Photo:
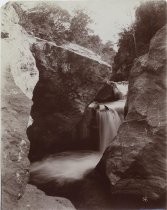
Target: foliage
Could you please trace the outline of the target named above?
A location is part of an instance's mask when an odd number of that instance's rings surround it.
[[[148,1],[140,6],[136,11],[136,16],[135,29],[137,44],[138,55],[140,55],[147,52],[148,51],[149,43],[151,39],[155,34],[158,30],[166,24],[166,1]]]
[[[87,38],[87,37],[89,34],[90,29],[88,28],[88,24],[92,22],[92,21],[88,15],[82,10],[76,10],[75,13],[74,17],[72,17],[69,30],[70,32],[70,41],[75,41],[77,43],[82,43],[82,40]]]
[[[43,2],[43,3],[28,11],[24,11],[25,15],[24,21],[22,21],[22,25],[26,28],[26,30],[33,34],[37,37],[45,39],[52,41],[58,42],[58,43],[62,41],[66,38],[67,34],[67,27],[70,23],[70,17],[69,13],[65,10],[64,10],[59,7],[53,7]]]
[[[128,80],[129,72],[135,58],[144,54],[148,52],[150,40],[155,34],[158,30],[166,24],[166,1],[162,0],[163,1],[149,1],[141,4],[136,10],[136,19],[134,23],[128,28],[123,30],[120,34],[120,38],[118,44],[119,49],[114,59],[113,72],[113,79],[118,81],[119,80]]]
[[[92,21],[85,11],[81,10],[76,10],[74,16],[71,20],[69,32],[70,36],[69,37],[69,41],[76,43],[82,46],[90,49],[95,52],[101,56],[103,60],[111,64],[112,64],[113,58],[115,54],[115,51],[113,50],[113,46],[110,40],[108,42],[104,44],[99,36],[94,34],[92,30],[89,28],[89,24],[93,22]]]
[[[75,10],[73,16],[71,15],[65,10],[61,8],[56,5],[51,5],[47,2],[41,2],[35,7],[31,9],[26,10],[22,10],[18,3],[14,3],[15,7],[18,13],[21,17],[20,20],[21,20],[20,24],[25,28],[28,33],[33,35],[39,38],[44,39],[55,42],[59,45],[63,44],[65,42],[72,42],[78,44],[82,46],[90,49],[98,54],[108,63],[112,63],[115,52],[113,49],[112,42],[104,44],[103,43],[99,36],[94,34],[92,30],[89,27],[90,23],[92,23],[91,19],[84,10]]]

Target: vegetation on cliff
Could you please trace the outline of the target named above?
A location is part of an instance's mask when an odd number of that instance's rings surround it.
[[[120,34],[120,38],[118,42],[118,51],[114,59],[113,70],[113,75],[112,79],[116,81],[128,80],[129,74],[129,72],[133,64],[134,59],[148,52],[150,41],[151,39],[159,29],[163,27],[166,23],[166,1],[162,0],[160,1],[148,1],[144,3],[141,4],[136,10],[135,17],[135,21],[130,27],[126,28],[124,28]]]
[[[80,45],[89,49],[95,52],[101,56],[103,60],[111,64],[115,55],[115,51],[114,51],[112,42],[110,41],[103,43],[101,39],[98,35],[94,34],[93,30],[90,29],[89,25],[93,22],[87,13],[83,10],[75,10],[73,16],[66,10],[56,5],[52,5],[47,2],[40,2],[35,8],[29,9],[24,10],[20,3],[14,3],[14,6],[20,17],[20,24],[25,28],[28,33],[40,38],[55,42],[56,44],[60,45],[65,43],[70,42]]]

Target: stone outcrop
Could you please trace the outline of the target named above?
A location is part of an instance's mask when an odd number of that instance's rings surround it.
[[[16,208],[17,200],[22,196],[23,192],[28,180],[29,168],[28,154],[29,148],[29,142],[26,135],[26,130],[29,117],[30,109],[32,104],[31,102],[16,85],[12,76],[10,67],[3,65],[2,70],[3,85],[2,86],[2,106],[1,104],[2,112],[2,152],[3,150],[2,158],[3,156],[2,163],[2,207],[4,210]],[[10,45],[3,45],[3,50],[10,49]],[[5,56],[2,60],[4,62],[5,60]]]
[[[28,35],[24,29],[19,24],[19,18],[11,2],[10,2],[1,8],[2,25],[1,30],[1,45],[2,51],[1,56],[1,76],[2,80],[1,93],[1,110],[2,119],[1,123],[2,131],[1,129],[2,149],[2,168],[1,172],[2,180],[1,186],[2,202],[1,206],[3,210],[13,209],[17,210],[26,209],[37,209],[37,204],[39,209],[45,209],[42,207],[41,198],[45,203],[45,207],[49,205],[55,209],[67,209],[65,204],[72,209],[72,205],[67,205],[71,202],[61,200],[62,206],[58,200],[58,199],[45,196],[42,192],[35,190],[31,187],[26,188],[29,177],[29,168],[30,164],[28,158],[29,148],[30,144],[26,134],[26,131],[29,119],[32,102],[33,89],[37,82],[39,77],[39,73],[36,64],[35,60],[31,52],[30,47],[36,40],[36,39]],[[26,206],[27,201],[30,194],[35,203],[31,204],[34,206]],[[25,188],[27,193],[24,196]],[[24,195],[22,200],[19,199]]]
[[[96,101],[100,103],[111,102],[116,101],[122,99],[126,99],[128,90],[128,82],[124,81],[122,82],[118,82],[108,81],[97,94],[95,98],[95,102]]]
[[[46,209],[50,210],[54,209],[55,210],[75,210],[75,208],[69,200],[64,198],[58,197],[54,197],[45,195],[45,193],[40,190],[38,190],[35,186],[31,185],[28,184],[26,187],[25,192],[22,198],[20,199],[18,207],[18,210],[36,210],[34,209],[42,210],[46,210]]]
[[[9,2],[8,4],[4,5],[4,6],[1,11],[2,23],[1,21],[2,26],[1,31],[2,29],[2,34],[8,34],[8,36],[6,37],[2,36],[2,45],[3,51],[2,56],[4,65],[9,65],[15,83],[29,99],[32,99],[33,91],[34,88],[39,78],[39,74],[38,70],[36,66],[35,60],[30,50],[30,45],[31,47],[32,43],[36,42],[36,39],[28,35],[26,31],[19,25],[19,18],[12,4]]]
[[[111,199],[119,205],[135,207],[160,207],[161,203],[165,197],[166,187],[166,118],[165,114],[166,110],[166,42],[166,27],[159,30],[151,41],[148,54],[140,57],[136,60],[130,74],[129,89],[127,103],[127,112],[126,119],[120,127],[118,134],[113,143],[107,149],[104,154],[102,159],[97,167],[103,174],[107,176],[111,184]]]
[[[76,127],[82,118],[86,106],[92,102],[96,94],[104,84],[111,73],[111,69],[109,65],[101,60],[102,59],[91,51],[77,45],[71,44],[67,44],[62,46],[58,46],[53,43],[42,40],[38,43],[33,45],[32,50],[34,56],[36,60],[36,64],[39,71],[39,81],[34,90],[33,101],[34,103],[31,112],[32,119],[34,120],[33,124],[28,128],[27,133],[31,143],[31,147],[29,157],[32,161],[42,158],[45,155],[56,152],[60,152],[68,150],[90,149],[86,142],[80,140],[77,135],[77,131]]]
[[[29,142],[27,138],[26,131],[30,113],[32,102],[31,100],[33,88],[38,80],[38,71],[36,67],[35,60],[30,50],[30,44],[27,38],[26,33],[18,23],[19,19],[13,7],[7,3],[1,11],[2,19],[2,32],[8,34],[8,36],[2,36],[1,44],[2,50],[1,74],[2,78],[2,95],[1,99],[2,117],[2,184],[2,209],[17,209],[18,200],[23,194],[28,180],[29,172],[29,162],[28,158],[29,146]]]

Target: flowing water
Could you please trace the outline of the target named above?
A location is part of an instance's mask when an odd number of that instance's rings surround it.
[[[31,164],[30,175],[30,184],[36,185],[40,189],[44,191],[47,195],[52,196],[64,197],[70,200],[73,204],[78,210],[93,210],[110,209],[111,203],[109,196],[109,181],[102,176],[94,170],[93,170],[101,158],[102,154],[94,151],[86,152],[80,151],[78,152],[67,152],[59,154],[53,155],[41,161]]]
[[[38,162],[32,163],[31,166],[30,170],[31,176],[31,181],[37,184],[43,184],[52,181],[56,180],[59,185],[64,185],[64,183],[78,181],[76,180],[81,180],[87,172],[94,168],[99,161],[101,157],[101,153],[90,151],[92,152],[84,151],[78,151],[76,152],[63,152],[55,155],[51,155],[51,156]]]
[[[123,99],[122,101],[110,103],[102,104],[99,107],[96,111],[99,127],[100,141],[99,152],[91,151],[63,152],[58,154],[52,155],[40,161],[31,164],[30,173],[30,183],[34,184],[37,186],[45,186],[44,189],[49,188],[54,191],[53,195],[57,195],[66,197],[70,199],[75,202],[82,197],[82,203],[83,201],[83,197],[86,196],[84,203],[85,202],[90,199],[91,200],[95,197],[94,201],[97,205],[101,205],[101,203],[106,203],[105,198],[109,193],[104,192],[104,186],[102,191],[101,186],[97,187],[100,182],[99,180],[95,182],[96,178],[91,179],[91,181],[85,177],[93,170],[99,161],[103,153],[107,146],[111,143],[113,139],[117,134],[117,132],[123,118],[123,109],[125,102]],[[78,191],[84,191],[84,193],[77,198]],[[87,186],[88,189],[80,190],[83,189],[83,186]],[[48,183],[52,183],[50,187],[48,187]],[[76,183],[81,183],[78,185],[76,189]],[[57,193],[61,191],[61,194]],[[68,195],[68,191],[70,192]],[[93,184],[91,183],[96,182]]]
[[[97,115],[99,123],[99,127],[100,141],[100,150],[102,153],[104,152],[106,148],[114,138],[117,134],[118,129],[121,123],[121,120],[117,112],[113,109],[109,110],[102,110],[97,111]]]
[[[99,123],[100,147],[100,152],[104,152],[106,148],[112,141],[117,134],[118,129],[121,124],[123,120],[123,113],[125,102],[125,100],[120,100],[115,102],[109,103],[107,103],[100,105],[98,110],[97,111],[97,118]]]

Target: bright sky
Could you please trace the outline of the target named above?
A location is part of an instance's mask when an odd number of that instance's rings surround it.
[[[120,31],[122,27],[126,26],[132,22],[134,18],[135,7],[139,4],[139,0],[92,0],[90,1],[82,1],[60,2],[59,5],[67,9],[72,11],[74,7],[78,8],[82,8],[86,10],[94,22],[95,23],[91,25],[91,27],[95,32],[97,34],[105,41],[111,40],[115,43],[116,42],[118,38],[118,34]]]
[[[131,24],[134,19],[135,9],[140,3],[147,0],[65,0],[67,1],[61,0],[63,1],[50,1],[57,4],[63,8],[68,10],[71,14],[74,9],[85,9],[94,22],[90,27],[95,31],[95,34],[98,34],[104,42],[110,40],[114,43],[115,47],[118,40],[118,34],[121,30],[121,28],[126,27],[126,26]],[[24,5],[27,7],[31,8],[39,2],[40,1],[26,1],[24,0]],[[1,0],[0,4],[3,5],[1,4],[7,1],[5,0]]]

